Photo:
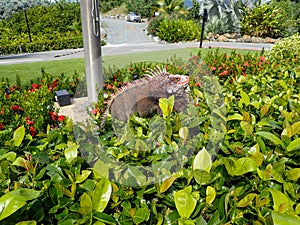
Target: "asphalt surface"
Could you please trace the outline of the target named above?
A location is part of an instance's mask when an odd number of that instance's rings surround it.
[[[139,23],[127,22],[126,20],[116,19],[111,19],[103,18],[101,22],[107,34],[107,45],[102,47],[102,56],[110,55],[125,54],[141,52],[146,52],[184,48],[199,48],[199,42],[178,43],[174,44],[162,43],[157,42],[149,38],[144,30],[148,25],[144,23]],[[34,62],[75,58],[84,58],[84,48],[79,49],[70,49],[46,52],[42,52],[19,54],[15,54],[0,56],[0,66],[5,65],[30,62]],[[264,49],[268,50],[272,48],[272,44],[243,43],[233,42],[203,42],[202,48],[228,48],[235,49],[258,50]]]

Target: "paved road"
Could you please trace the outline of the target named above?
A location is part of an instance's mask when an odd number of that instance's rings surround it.
[[[115,19],[102,19],[102,23],[107,32],[107,45],[102,47],[102,56],[111,55],[124,54],[140,52],[146,52],[184,48],[199,48],[199,42],[193,42],[173,44],[167,44],[157,43],[150,39],[149,38],[144,31],[147,25],[143,23],[134,23],[123,20]],[[84,58],[83,50],[82,48],[80,49],[74,49],[62,50],[47,52],[42,52],[22,54],[15,54],[4,56],[0,56],[0,65],[4,65],[21,63],[32,62],[67,59],[72,58]],[[244,49],[251,50],[272,49],[272,44],[237,43],[227,42],[203,42],[203,48],[208,48],[210,47],[215,48],[219,47],[221,48]]]

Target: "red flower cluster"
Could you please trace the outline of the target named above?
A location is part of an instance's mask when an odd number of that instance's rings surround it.
[[[19,111],[21,109],[20,106],[16,105],[14,105],[9,108],[14,111]]]
[[[3,130],[4,128],[4,124],[2,123],[0,123],[0,130]]]
[[[50,111],[49,114],[52,120],[54,121],[58,121],[63,122],[65,120],[65,116],[63,115],[58,115],[58,113],[53,111]]]

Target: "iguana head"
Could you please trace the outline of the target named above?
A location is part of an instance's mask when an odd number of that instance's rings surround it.
[[[167,96],[175,95],[176,96],[181,95],[188,91],[188,89],[189,77],[184,75],[175,74],[169,74],[164,67],[163,69],[149,70],[149,74],[152,79],[151,78],[149,83],[152,87],[149,91],[153,90],[155,91],[159,90],[167,94]]]

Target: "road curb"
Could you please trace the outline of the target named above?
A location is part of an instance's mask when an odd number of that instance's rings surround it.
[[[56,55],[53,57],[56,58],[66,56],[78,53],[84,51],[84,49],[82,49],[77,51],[71,52],[69,52]]]

